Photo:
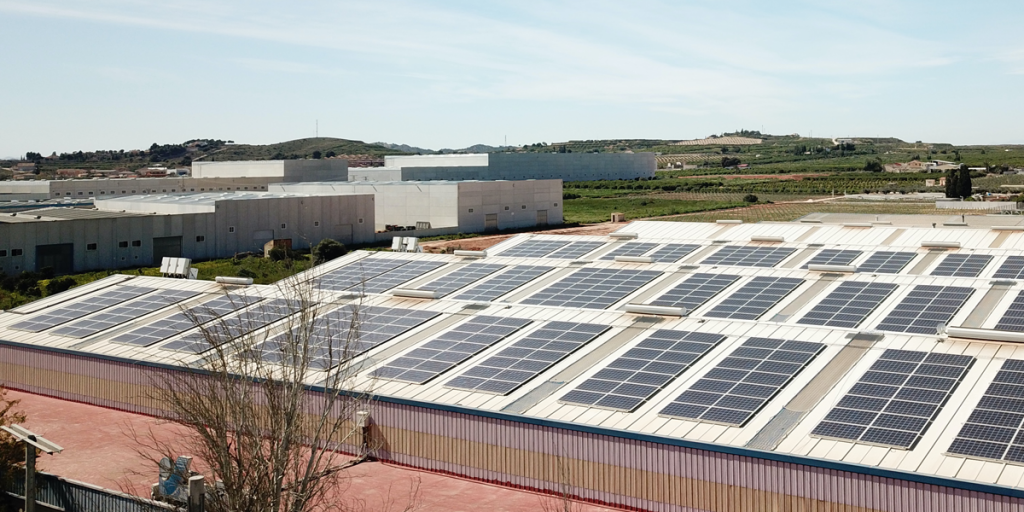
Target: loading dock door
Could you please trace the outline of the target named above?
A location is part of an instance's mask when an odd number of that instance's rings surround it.
[[[547,215],[547,210],[538,210],[537,213],[536,224],[539,226],[546,226],[548,222]]]
[[[73,272],[73,243],[63,244],[41,245],[36,246],[36,272],[48,267],[53,269],[55,274],[68,274]]]
[[[182,236],[173,236],[171,237],[163,237],[153,238],[153,265],[161,262],[164,257],[178,258],[182,257]]]
[[[485,214],[485,231],[493,231],[498,229],[498,214]]]

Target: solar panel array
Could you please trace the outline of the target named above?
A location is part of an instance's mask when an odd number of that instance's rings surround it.
[[[994,330],[1020,332],[1024,332],[1024,292],[1020,292],[1010,305],[1007,310],[997,324]]]
[[[530,324],[532,320],[491,316],[476,316],[470,320],[445,331],[433,339],[398,358],[374,372],[375,377],[422,384],[451,369]]]
[[[612,409],[631,412],[644,403],[727,337],[717,334],[669,330],[657,330],[623,355],[617,358],[560,399],[564,403]]]
[[[206,325],[199,331],[195,331],[165,344],[160,349],[198,353],[202,353],[212,348],[211,341],[222,344],[234,340],[289,316],[299,312],[301,305],[300,301],[283,299],[270,299],[242,311],[232,316],[221,318]]]
[[[660,244],[654,243],[632,242],[620,246],[600,258],[602,260],[613,260],[618,256],[640,256],[652,250]]]
[[[514,290],[553,269],[553,267],[535,266],[515,266],[461,293],[453,298],[461,300],[482,301],[492,301]]]
[[[383,273],[367,280],[350,288],[365,293],[381,293],[398,286],[439,268],[445,265],[445,262],[415,260],[389,271]]]
[[[718,274],[697,273],[692,275],[650,303],[659,306],[679,307],[684,308],[688,314],[706,302],[739,279],[738,275]]]
[[[1008,256],[1007,258],[995,273],[992,278],[1001,279],[1024,279],[1024,256]]]
[[[499,255],[505,257],[532,258],[541,258],[569,244],[569,241],[561,240],[528,240],[503,251]]]
[[[930,274],[936,276],[969,277],[977,277],[992,260],[994,256],[979,254],[948,254]]]
[[[636,270],[583,268],[523,300],[523,304],[533,305],[604,309],[621,300],[655,278],[661,275],[661,272]]]
[[[560,361],[584,345],[595,339],[610,328],[606,325],[554,321],[550,322],[507,347],[448,382],[446,386],[452,388],[486,392],[504,395],[513,391]]]
[[[144,296],[123,304],[115,306],[95,315],[79,320],[54,330],[52,334],[77,338],[83,338],[125,323],[129,322],[173,304],[197,296],[198,292],[179,290],[162,290],[158,293]]]
[[[856,250],[823,249],[813,256],[802,268],[808,268],[809,265],[849,265],[858,257],[862,254],[862,251]]]
[[[917,256],[916,253],[910,252],[879,251],[873,253],[863,262],[857,266],[857,271],[863,273],[872,273],[895,274],[900,273],[905,266]]]
[[[671,403],[660,411],[661,415],[739,426],[746,424],[751,418],[797,375],[826,347],[821,343],[765,338],[750,338]]]
[[[876,328],[883,331],[903,332],[935,335],[938,331],[939,327],[947,324],[974,292],[974,288],[947,286],[918,285],[902,300]]]
[[[695,244],[667,244],[649,255],[655,263],[672,263],[681,259],[702,246]]]
[[[795,249],[780,247],[738,246],[725,246],[702,261],[702,265],[724,265],[750,267],[773,267],[793,253]]]
[[[399,267],[409,262],[410,260],[391,259],[368,257],[345,265],[320,276],[318,282],[319,288],[336,291],[347,290],[379,275]]]
[[[830,294],[816,305],[803,317],[797,323],[801,324],[848,328],[855,328],[882,303],[899,286],[889,283],[872,283],[849,281],[842,283]]]
[[[591,252],[604,245],[604,242],[572,242],[566,246],[551,253],[545,256],[546,258],[565,259],[573,259],[581,257]]]
[[[94,295],[90,295],[69,304],[56,306],[27,320],[13,324],[10,328],[31,332],[39,332],[71,321],[120,303],[154,291],[156,289],[130,286],[118,286],[111,290],[104,291]]]
[[[812,432],[813,435],[906,449],[912,449],[942,408],[975,361],[972,356],[889,349],[871,367]]]
[[[977,407],[965,422],[948,451],[950,453],[986,459],[1002,460],[1024,463],[1024,408],[1024,360],[1007,359],[979,402]]]
[[[778,277],[756,277],[704,314],[704,316],[721,318],[755,320],[761,316],[778,303],[786,296],[803,283],[803,279]]]
[[[505,265],[475,263],[460,268],[439,278],[419,287],[422,290],[435,291],[438,297],[444,297],[468,285],[480,280],[505,268]]]
[[[184,312],[176,313],[167,317],[115,337],[111,340],[120,343],[142,346],[148,346],[184,332],[199,325],[233,312],[260,301],[262,298],[245,295],[228,295],[211,300],[193,307]]]
[[[373,306],[344,306],[314,318],[311,327],[298,327],[274,337],[261,345],[261,358],[270,362],[293,365],[307,356],[311,369],[328,369],[340,363],[356,357],[393,339],[436,317],[441,313],[433,311]],[[307,345],[309,349],[308,355],[302,351]]]

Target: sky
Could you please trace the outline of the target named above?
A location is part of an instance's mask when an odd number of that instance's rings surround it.
[[[904,140],[969,144],[1024,143],[1024,39],[1018,34],[1024,19],[1023,1],[730,1],[441,1],[95,0],[0,0],[0,156],[102,149],[132,149],[205,137],[260,145],[316,135],[433,148],[617,138],[691,139],[741,129],[819,137],[895,136]]]

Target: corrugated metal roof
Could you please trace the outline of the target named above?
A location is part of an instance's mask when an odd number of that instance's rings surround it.
[[[1024,464],[951,454],[949,448],[1007,359],[1024,359],[1024,348],[1013,343],[949,337],[944,334],[884,331],[878,328],[919,286],[954,287],[973,290],[945,325],[995,332],[1023,289],[1017,275],[1007,277],[999,269],[1023,256],[1021,233],[978,228],[855,227],[799,224],[716,224],[633,222],[618,231],[638,235],[634,241],[601,236],[519,235],[488,250],[486,258],[465,258],[452,255],[354,252],[309,271],[302,277],[317,278],[366,259],[437,262],[442,266],[406,280],[389,280],[390,289],[359,299],[363,307],[380,306],[435,311],[440,315],[371,350],[352,363],[363,365],[356,385],[374,388],[375,393],[407,399],[456,405],[731,446],[767,449],[780,453],[1015,487],[1024,486]],[[888,349],[962,355],[976,358],[913,446],[907,449],[876,442],[841,440],[811,433]],[[823,344],[822,350],[742,426],[664,415],[661,410],[704,379],[722,373],[720,367],[750,338],[770,338]],[[561,399],[624,354],[643,354],[639,346],[659,329],[720,334],[726,337],[632,411],[576,405]],[[113,338],[176,313],[178,306],[170,306],[113,329],[80,339],[12,329],[12,325],[117,286],[191,290],[201,294],[184,305],[203,303],[225,292],[217,283],[136,276],[123,284],[112,280],[67,300],[56,295],[40,308],[0,314],[0,330],[9,341],[168,364],[189,364],[201,356],[162,349],[175,336],[146,347],[113,342]],[[450,388],[448,383],[493,357],[512,357],[523,349],[511,347],[551,322],[591,323],[608,326],[608,331],[546,368],[522,386],[506,394]],[[420,384],[376,378],[374,372],[422,348],[438,335],[481,315],[524,319],[532,322],[518,332],[475,353],[437,377]],[[891,291],[852,328],[802,324],[810,310],[836,302],[832,292],[847,284],[880,284]],[[627,304],[650,304],[696,274],[737,276],[736,280],[682,317],[626,313]],[[759,304],[765,313],[754,319],[726,319],[711,313],[757,279],[792,278],[803,282],[776,303]],[[850,263],[856,268],[878,251],[909,252],[914,257],[897,273],[821,272],[802,268],[816,253],[829,248],[861,252]],[[505,267],[438,299],[423,299],[392,295],[395,288],[427,290],[434,279],[453,275],[467,265],[481,262]],[[603,309],[566,305],[533,305],[528,303],[573,279],[602,293],[622,295],[615,303]],[[786,248],[790,253],[774,267],[743,267],[703,262],[724,246]],[[503,280],[514,266],[545,266],[553,269],[487,302],[459,299],[460,292]],[[638,242],[653,244],[645,254],[653,254],[668,244],[694,244],[699,247],[674,262],[628,262],[601,258],[621,245]],[[573,259],[502,256],[523,243],[600,241],[600,247]],[[947,255],[986,255],[992,258],[975,278],[931,275]],[[582,271],[657,271],[655,278],[623,291],[618,284],[576,279]],[[321,290],[317,299],[326,309],[352,301],[351,294]],[[269,298],[283,296],[281,287],[249,286],[247,292]],[[937,250],[924,242],[957,243],[961,246]],[[287,329],[287,320],[270,325],[268,334]]]

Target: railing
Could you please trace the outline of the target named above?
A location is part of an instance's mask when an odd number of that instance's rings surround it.
[[[52,510],[68,512],[183,512],[183,509],[164,503],[143,498],[42,472],[36,472],[36,481],[39,488],[36,495],[37,511]],[[7,498],[16,502],[16,509],[22,507],[24,502],[24,479],[23,474],[16,477],[11,487],[6,490]]]

